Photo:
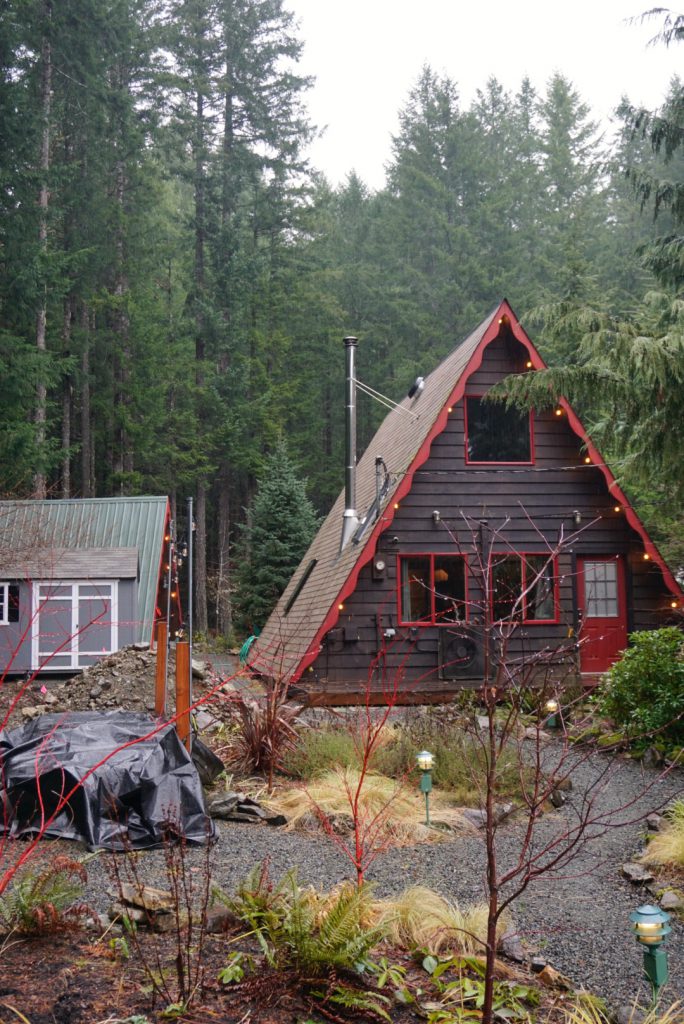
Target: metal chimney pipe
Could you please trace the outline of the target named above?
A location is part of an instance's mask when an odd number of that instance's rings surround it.
[[[345,347],[346,389],[345,434],[345,501],[340,548],[341,552],[353,536],[359,522],[356,507],[356,382],[355,361],[358,339],[353,336],[348,336],[343,339]]]

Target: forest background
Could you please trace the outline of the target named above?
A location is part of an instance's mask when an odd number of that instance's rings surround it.
[[[195,496],[195,627],[231,636],[253,553],[249,525],[257,484],[283,463],[282,437],[316,511],[327,511],[343,480],[343,335],[360,336],[359,375],[371,386],[399,401],[418,374],[429,372],[505,295],[524,321],[556,377],[538,382],[535,402],[561,384],[598,438],[674,569],[684,564],[681,501],[684,488],[681,387],[684,377],[679,226],[684,216],[681,154],[684,90],[674,79],[659,115],[636,111],[624,97],[613,138],[604,137],[571,82],[556,73],[540,95],[525,78],[513,94],[490,77],[467,108],[460,103],[457,83],[426,66],[402,106],[384,188],[372,192],[355,174],[336,189],[303,158],[313,132],[305,108],[309,80],[297,73],[301,44],[283,0],[5,0],[0,6],[0,484],[2,497],[84,497],[149,493],[168,494],[181,519],[187,495]],[[360,448],[368,441],[384,411],[370,400],[358,407]],[[680,22],[665,19],[661,43],[679,39]],[[259,626],[242,615],[237,627]]]

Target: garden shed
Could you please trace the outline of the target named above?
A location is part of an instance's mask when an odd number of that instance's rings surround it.
[[[404,700],[438,700],[462,687],[482,685],[484,649],[502,621],[515,619],[507,656],[521,659],[531,652],[570,650],[574,677],[591,684],[617,659],[631,631],[654,628],[681,617],[682,592],[621,487],[567,400],[548,410],[525,412],[484,398],[491,387],[509,374],[532,373],[546,366],[506,299],[426,377],[418,379],[406,398],[390,411],[359,461],[348,446],[346,485],[252,649],[251,665],[260,673],[298,685],[313,702],[336,704],[360,701],[369,689],[375,702],[384,702],[389,680],[400,678]],[[354,410],[356,338],[347,338],[347,408]]]
[[[135,642],[151,642],[158,609],[166,531],[169,520],[169,505],[167,497],[137,497],[34,501],[0,501],[0,670],[12,672],[40,671],[69,672],[91,665],[108,654]]]

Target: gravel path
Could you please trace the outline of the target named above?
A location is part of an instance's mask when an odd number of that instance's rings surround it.
[[[605,998],[615,1007],[648,997],[648,987],[641,979],[641,954],[630,932],[628,914],[640,904],[653,901],[652,895],[620,877],[620,865],[634,856],[643,834],[643,824],[632,824],[610,829],[599,839],[583,844],[562,878],[540,877],[519,898],[512,909],[520,934],[527,943],[579,986],[584,986]],[[351,874],[348,860],[328,839],[266,827],[218,822],[220,840],[210,853],[213,882],[230,892],[256,862],[269,856],[273,878],[296,864],[301,881],[325,889]],[[410,884],[421,882],[465,904],[482,899],[484,891],[484,849],[480,836],[456,838],[440,844],[389,850],[376,859],[368,875],[380,895],[394,894]],[[632,761],[616,762],[598,798],[603,813],[636,801],[619,819],[633,819],[663,805],[683,790],[684,780],[681,770],[660,781]],[[537,833],[541,844],[565,829],[583,795],[604,772],[607,762],[604,755],[596,754],[573,772],[573,789],[566,807],[543,817]],[[670,968],[669,997],[684,999],[684,925],[675,921],[667,944]],[[108,907],[106,889],[111,887],[106,870],[107,855],[101,855],[89,863],[88,901],[102,911]],[[145,881],[165,887],[162,851],[148,851],[138,857],[140,875]],[[523,822],[512,822],[499,831],[501,864],[513,862]],[[201,865],[205,853],[194,848],[188,852],[193,867]],[[553,744],[545,754],[553,760]]]

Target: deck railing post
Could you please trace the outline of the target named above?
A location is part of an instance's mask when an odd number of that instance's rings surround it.
[[[156,639],[157,648],[156,653],[155,698],[155,716],[160,717],[166,717],[166,706],[167,652],[168,634],[166,621],[157,622]]]
[[[178,641],[176,647],[176,727],[179,738],[190,751],[191,745],[190,712],[190,644],[186,641]]]

